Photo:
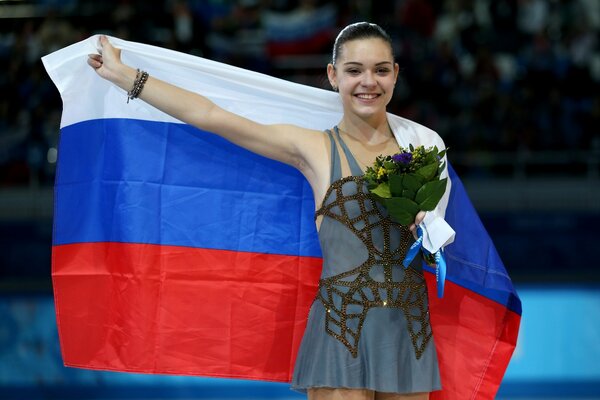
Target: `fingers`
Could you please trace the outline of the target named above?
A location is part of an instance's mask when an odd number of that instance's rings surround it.
[[[409,229],[415,239],[418,239],[417,226],[422,222],[425,217],[426,213],[424,211],[420,211],[416,216],[415,219],[415,223],[411,224],[409,227]]]
[[[415,220],[415,224],[418,225],[422,222],[426,215],[426,212],[422,211],[421,211],[416,215]]]
[[[102,56],[98,54],[89,54],[88,57],[87,64],[96,69],[101,67],[103,63]]]
[[[104,35],[100,35],[99,40],[100,50],[100,54],[105,46],[110,46],[110,42],[109,42],[107,37]]]
[[[98,51],[100,55],[104,57],[101,62],[112,65],[114,61],[115,62],[120,62],[121,49],[113,47],[109,39],[106,35],[99,35],[99,42]]]
[[[416,231],[417,225],[413,223],[409,226],[409,230],[410,230],[412,234],[416,241],[417,238],[418,240],[417,229]]]
[[[96,69],[100,68],[103,64],[103,59],[102,55],[104,48],[104,46],[108,44],[108,40],[105,35],[100,35],[98,42],[98,54],[88,54],[88,58],[87,62],[92,68]]]
[[[111,51],[116,51],[116,50],[106,35],[100,35],[99,40],[100,50],[99,48],[100,55],[104,50]]]

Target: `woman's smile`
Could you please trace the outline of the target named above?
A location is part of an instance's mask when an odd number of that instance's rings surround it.
[[[379,97],[380,95],[381,94],[373,93],[360,93],[353,95],[361,100],[370,101],[368,100],[373,100]]]

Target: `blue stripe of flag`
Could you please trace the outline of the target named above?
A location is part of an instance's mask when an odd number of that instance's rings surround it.
[[[467,194],[461,181],[450,164],[448,166],[448,172],[452,185],[445,217],[446,221],[457,231],[454,242],[444,248],[447,262],[447,279],[453,282],[506,306],[517,314],[521,315],[521,303],[518,297],[503,263],[491,239],[481,221]],[[432,268],[426,268],[433,272]]]
[[[117,242],[146,243],[286,255],[321,256],[314,223],[314,202],[311,189],[304,177],[294,168],[247,151],[217,136],[183,124],[123,119],[101,119],[78,123],[61,129],[55,196],[55,221],[54,244],[113,241]]]

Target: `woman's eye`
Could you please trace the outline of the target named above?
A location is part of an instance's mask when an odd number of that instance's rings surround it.
[[[360,70],[356,69],[350,69],[346,71],[348,72],[347,73],[351,74],[352,75],[356,75],[360,73]]]
[[[391,71],[387,68],[380,68],[382,69],[378,69],[376,72],[381,75],[384,75],[390,72]]]

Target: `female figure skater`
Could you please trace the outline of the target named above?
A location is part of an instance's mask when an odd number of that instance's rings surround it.
[[[100,38],[100,54],[89,56],[88,63],[99,75],[127,91],[130,99],[137,97],[183,122],[217,134],[249,150],[295,167],[305,176],[312,188],[317,206],[316,220],[323,257],[323,269],[317,295],[310,312],[306,329],[296,362],[292,383],[294,389],[307,392],[310,400],[357,399],[427,399],[431,391],[441,389],[437,359],[430,326],[426,288],[418,257],[407,270],[400,265],[415,236],[415,228],[426,215],[421,211],[413,224],[407,228],[390,220],[385,210],[370,197],[362,176],[377,155],[392,155],[400,150],[387,119],[386,108],[393,94],[399,68],[394,60],[391,39],[379,26],[364,22],[350,25],[341,31],[334,44],[332,62],[326,66],[328,79],[341,98],[344,113],[338,125],[324,132],[288,125],[263,125],[224,110],[206,98],[156,79],[121,62],[120,51],[112,46],[106,37]]]

